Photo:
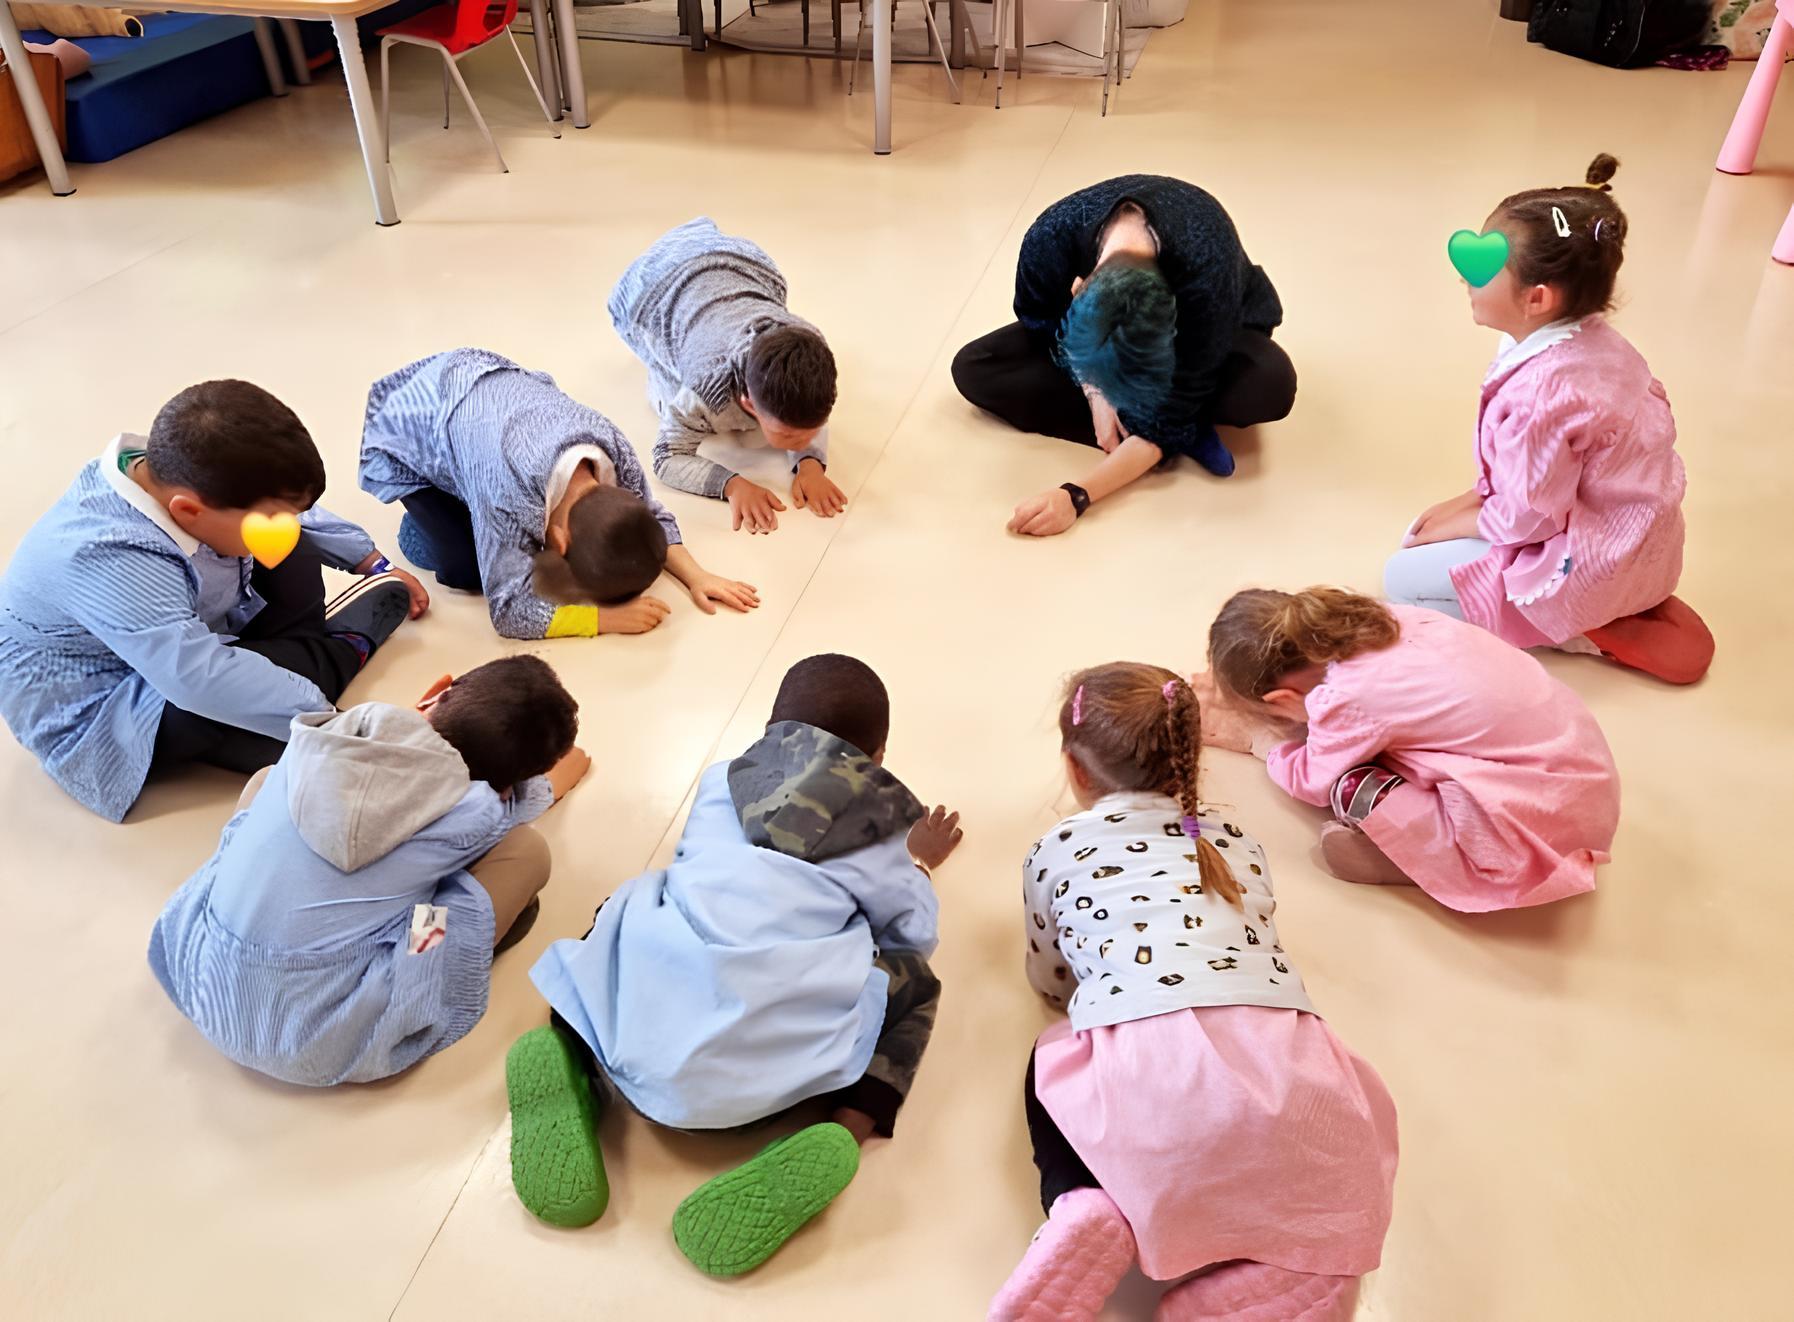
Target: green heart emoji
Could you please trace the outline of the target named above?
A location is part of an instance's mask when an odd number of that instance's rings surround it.
[[[1480,235],[1465,228],[1454,233],[1448,239],[1448,256],[1453,266],[1464,280],[1474,287],[1481,288],[1490,282],[1504,266],[1509,255],[1509,241],[1499,230]]]

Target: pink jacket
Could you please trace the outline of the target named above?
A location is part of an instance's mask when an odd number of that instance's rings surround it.
[[[1675,428],[1667,396],[1639,353],[1601,317],[1587,318],[1576,334],[1484,382],[1479,413],[1476,490],[1486,498],[1478,522],[1479,535],[1493,545],[1489,553],[1450,572],[1466,619],[1521,647],[1555,644],[1657,605],[1674,593],[1682,566],[1684,467],[1674,450]]]
[[[1323,682],[1307,695],[1307,741],[1286,743],[1273,751],[1267,764],[1272,780],[1297,799],[1325,807],[1333,783],[1350,768],[1374,761],[1409,779],[1370,814],[1363,828],[1387,856],[1439,902],[1468,913],[1536,905],[1593,889],[1595,865],[1606,861],[1619,818],[1619,778],[1603,734],[1581,699],[1525,653],[1482,630],[1435,611],[1392,605],[1402,635],[1395,645],[1328,665]]]

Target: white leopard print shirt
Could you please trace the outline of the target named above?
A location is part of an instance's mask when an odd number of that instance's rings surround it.
[[[1039,840],[1023,866],[1028,979],[1051,1003],[1068,1009],[1073,1029],[1087,1030],[1196,1006],[1252,1005],[1313,1011],[1302,982],[1277,938],[1269,874],[1262,848],[1233,824],[1207,814],[1199,818],[1203,832],[1217,845],[1245,893],[1243,910],[1202,889],[1192,841],[1184,836],[1177,801],[1160,793],[1130,792],[1107,796],[1090,809],[1065,819]]]

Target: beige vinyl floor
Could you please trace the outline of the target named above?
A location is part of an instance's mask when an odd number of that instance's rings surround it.
[[[643,376],[603,317],[609,283],[656,233],[701,212],[764,243],[789,271],[796,308],[828,330],[844,369],[834,468],[853,505],[833,523],[793,513],[770,539],[730,534],[723,505],[670,496],[702,562],[757,583],[766,604],[752,617],[704,617],[683,600],[653,636],[540,645],[580,699],[593,775],[543,823],[558,856],[541,923],[496,969],[489,1013],[464,1042],[391,1083],[316,1093],[270,1084],[217,1057],[161,996],[143,956],[155,912],[211,851],[238,784],[209,770],[153,786],[122,827],[88,816],[0,735],[0,1317],[11,1319],[977,1319],[1039,1220],[1017,1088],[1031,1039],[1048,1020],[1022,980],[1017,868],[1061,796],[1051,712],[1064,673],[1116,657],[1196,667],[1214,608],[1240,585],[1378,584],[1382,558],[1420,507],[1464,486],[1477,390],[1493,339],[1469,320],[1443,241],[1515,188],[1574,180],[1595,150],[1615,151],[1632,228],[1619,319],[1674,400],[1690,477],[1685,594],[1718,634],[1719,663],[1702,686],[1679,692],[1579,657],[1546,660],[1599,714],[1625,775],[1626,818],[1596,894],[1540,910],[1466,918],[1409,893],[1333,882],[1310,856],[1318,814],[1279,797],[1250,758],[1210,754],[1206,790],[1265,840],[1278,882],[1284,938],[1335,1030],[1381,1071],[1401,1108],[1403,1151],[1395,1220],[1360,1314],[1380,1322],[1786,1322],[1794,1044],[1785,971],[1794,907],[1787,857],[1794,275],[1767,255],[1794,192],[1794,90],[1785,92],[1755,178],[1715,176],[1711,161],[1748,73],[1614,72],[1531,48],[1489,0],[1195,0],[1101,120],[1094,82],[1028,77],[1001,114],[977,80],[954,107],[933,68],[898,68],[895,155],[870,154],[870,97],[847,98],[833,62],[587,42],[592,128],[550,140],[507,51],[493,47],[465,65],[514,170],[498,175],[466,118],[441,132],[431,62],[401,57],[393,151],[404,224],[376,229],[339,80],[247,107],[105,166],[76,168],[77,196],[54,200],[38,181],[0,187],[0,547],[5,551],[107,440],[197,378],[243,375],[276,390],[309,422],[332,473],[327,502],[392,546],[397,517],[353,485],[367,382],[422,353],[477,342],[543,368],[650,444]],[[896,705],[889,764],[923,795],[963,809],[967,842],[941,874],[945,1008],[898,1139],[870,1150],[850,1191],[761,1272],[730,1284],[703,1279],[678,1256],[667,1227],[677,1201],[754,1144],[667,1135],[620,1114],[602,1126],[614,1197],[602,1222],[574,1233],[535,1224],[509,1192],[502,1056],[515,1036],[545,1019],[526,969],[550,938],[578,934],[610,889],[671,851],[695,776],[756,733],[784,667],[814,650],[851,650],[882,670]],[[957,398],[946,370],[956,345],[1005,321],[1019,239],[1040,208],[1079,185],[1130,169],[1183,175],[1218,194],[1281,292],[1302,393],[1292,418],[1242,442],[1239,474],[1223,484],[1188,467],[1144,481],[1058,540],[1024,543],[1002,529],[1015,500],[1075,475],[1088,454],[1003,430]],[[348,697],[407,701],[435,675],[506,653],[478,600],[448,594],[382,651]],[[1107,1316],[1148,1318],[1153,1292],[1132,1281]]]

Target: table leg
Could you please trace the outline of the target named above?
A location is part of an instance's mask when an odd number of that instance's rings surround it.
[[[574,127],[581,129],[589,127],[589,119],[574,8],[572,0],[554,0],[555,22],[562,59],[565,97]]]
[[[4,52],[8,69],[14,71],[13,82],[53,194],[63,196],[74,193],[53,124],[9,6],[0,2],[0,52]]]
[[[271,93],[276,97],[283,97],[289,94],[273,39],[271,22],[268,18],[258,17],[253,20],[253,32],[270,86]]]
[[[702,16],[702,0],[679,0],[683,26],[682,31],[689,36],[691,49],[701,52],[707,48],[707,39]]]
[[[557,122],[564,117],[564,105],[561,93],[556,40],[552,25],[552,8],[547,0],[531,0],[532,37],[537,65],[538,78],[543,96],[553,111],[552,119]]]
[[[291,19],[276,20],[283,36],[293,70],[295,81],[302,86],[309,86],[312,82],[308,59],[304,50],[302,37],[296,21]]]
[[[870,8],[872,25],[875,125],[874,154],[889,154],[891,150],[891,83],[892,57],[891,0],[872,0]]]
[[[374,202],[376,223],[383,226],[397,224],[399,220],[392,194],[389,171],[381,158],[383,135],[374,107],[355,18],[334,14],[331,21],[338,47],[365,166]]]
[[[952,29],[950,43],[949,64],[952,69],[963,69],[966,64],[965,37],[969,19],[964,0],[949,0],[949,21]]]

